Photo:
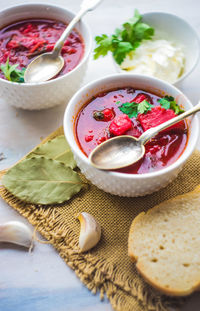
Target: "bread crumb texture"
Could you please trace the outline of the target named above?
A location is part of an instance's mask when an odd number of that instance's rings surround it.
[[[129,255],[133,261],[136,261],[136,267],[148,283],[168,295],[182,296],[187,295],[200,288],[200,185],[194,191],[164,202],[151,209],[146,213],[139,214],[134,220],[131,226],[129,234],[128,249]]]

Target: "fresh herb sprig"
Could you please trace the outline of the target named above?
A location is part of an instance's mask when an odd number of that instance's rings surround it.
[[[131,118],[137,118],[138,114],[144,114],[151,110],[154,106],[147,101],[145,100],[144,100],[140,103],[132,102],[128,102],[124,103],[120,106],[119,107],[120,111],[121,111],[126,114]],[[180,114],[184,112],[184,110],[180,108],[180,106],[176,103],[175,99],[171,96],[166,96],[158,100],[162,108],[167,109],[165,110],[169,109],[173,110],[175,113],[176,114]],[[117,101],[116,104],[120,105],[120,101]]]
[[[15,64],[13,65],[9,64],[9,58],[7,58],[7,60],[5,64],[2,64],[0,68],[4,75],[7,80],[10,81],[15,82],[22,83],[24,82],[24,78],[25,68],[24,68],[20,70],[16,68],[20,65],[19,64]]]
[[[112,52],[114,58],[116,62],[120,65],[123,61],[126,56],[130,51],[134,51],[141,44],[142,40],[150,40],[154,34],[154,29],[147,24],[142,22],[142,17],[136,9],[133,17],[123,24],[121,29],[116,29],[114,34],[110,36],[103,34],[100,36],[96,36],[95,38],[97,45],[94,51],[94,60],[102,56],[106,56],[109,51]]]
[[[132,102],[127,102],[118,107],[122,112],[126,114],[131,118],[135,117],[136,118],[140,113],[142,114],[148,112],[146,111],[150,111],[153,106],[148,101],[144,100],[140,103]]]
[[[170,96],[166,96],[158,100],[158,101],[160,104],[162,108],[168,109],[172,109],[177,115],[183,113],[184,111],[184,110],[180,108],[180,107],[176,102],[174,98],[175,97]]]

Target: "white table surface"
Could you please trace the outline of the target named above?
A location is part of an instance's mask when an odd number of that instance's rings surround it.
[[[79,280],[74,273],[63,261],[51,246],[36,243],[34,251],[30,254],[22,249],[5,244],[0,244],[0,310],[5,311],[55,311],[94,311],[111,311],[112,309],[108,301],[100,302],[98,295],[93,295]],[[64,105],[44,111],[26,111],[15,109],[0,99],[0,151],[5,157],[0,163],[0,169],[6,168],[13,164],[23,156],[46,136],[62,124]],[[93,13],[89,13],[85,18],[91,28],[93,36],[104,33],[110,33],[125,20],[132,16],[135,7],[142,13],[149,11],[163,11],[176,14],[184,18],[193,25],[200,35],[200,0],[151,0],[105,0]],[[99,77],[116,72],[109,56],[94,62],[91,56],[88,70],[84,80],[84,84]],[[195,105],[200,97],[199,87],[200,83],[200,64],[180,87]],[[1,221],[20,219],[26,223],[26,220],[21,217],[1,199],[0,204],[0,217]],[[77,0],[42,0],[37,2],[56,4],[77,12],[81,1]],[[200,298],[198,293],[195,293],[181,311],[195,311],[200,310]],[[34,1],[0,0],[0,9],[16,4]],[[200,140],[197,147],[200,147]]]

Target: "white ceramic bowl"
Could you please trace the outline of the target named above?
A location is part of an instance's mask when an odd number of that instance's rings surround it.
[[[30,109],[28,110],[49,108],[64,103],[66,103],[80,86],[86,70],[89,57],[92,47],[92,38],[88,26],[81,20],[75,27],[83,38],[85,46],[85,51],[82,59],[78,65],[70,72],[62,76],[47,82],[36,84],[35,83],[21,84],[8,81],[0,78],[0,95],[7,103],[19,108]],[[41,18],[52,19],[67,23],[74,17],[74,13],[71,12],[64,8],[59,7],[55,5],[43,4],[25,4],[23,5],[18,5],[4,10],[0,12],[0,29],[4,26],[23,19]]]
[[[199,37],[197,33],[191,25],[183,19],[175,15],[167,13],[161,12],[151,12],[149,13],[145,13],[141,16],[143,16],[143,21],[151,26],[160,33],[162,34],[163,39],[175,42],[183,47],[183,51],[185,55],[185,65],[183,73],[177,80],[174,84],[177,84],[184,79],[193,71],[197,64],[199,60],[200,54],[200,46]],[[128,72],[121,69],[119,65],[115,62],[113,57],[113,62],[117,72],[123,73]],[[132,74],[135,72],[131,71],[128,73]]]
[[[95,185],[99,188],[110,193],[121,196],[128,196],[132,197],[141,196],[154,192],[164,187],[172,181],[178,174],[181,170],[185,162],[189,157],[193,151],[196,145],[199,132],[199,126],[197,117],[194,116],[189,126],[189,136],[187,145],[184,151],[177,161],[171,165],[161,170],[155,172],[143,174],[128,174],[99,170],[90,165],[88,158],[83,153],[78,146],[75,134],[75,119],[82,106],[91,98],[99,93],[121,87],[132,87],[148,91],[163,96],[166,94],[170,95],[176,98],[181,105],[187,110],[192,107],[191,102],[184,96],[182,92],[170,84],[158,79],[141,75],[117,74],[118,75],[113,75],[97,80],[85,86],[74,95],[67,106],[64,116],[64,130],[65,136],[73,152],[76,161],[83,174]]]

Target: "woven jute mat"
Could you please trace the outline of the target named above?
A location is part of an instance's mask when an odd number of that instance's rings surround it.
[[[93,293],[100,292],[101,299],[106,294],[114,310],[121,311],[164,310],[169,310],[172,305],[177,309],[180,304],[180,299],[175,299],[162,295],[145,283],[143,279],[138,274],[134,265],[130,260],[127,254],[127,244],[129,229],[132,221],[137,214],[143,211],[146,211],[162,201],[193,190],[200,182],[200,153],[195,151],[175,181],[165,188],[153,194],[137,198],[127,198],[111,195],[102,191],[89,183],[87,189],[83,190],[69,201],[61,205],[47,206],[40,206],[24,203],[17,199],[1,187],[0,192],[1,197],[11,206],[27,219],[55,248],[64,260],[75,272],[80,279]],[[98,245],[89,252],[81,254],[74,251],[78,244],[80,225],[74,217],[76,213],[85,211],[93,215],[102,226],[102,236]],[[64,133],[61,127],[44,140],[42,143]],[[1,176],[5,173],[1,171]]]

